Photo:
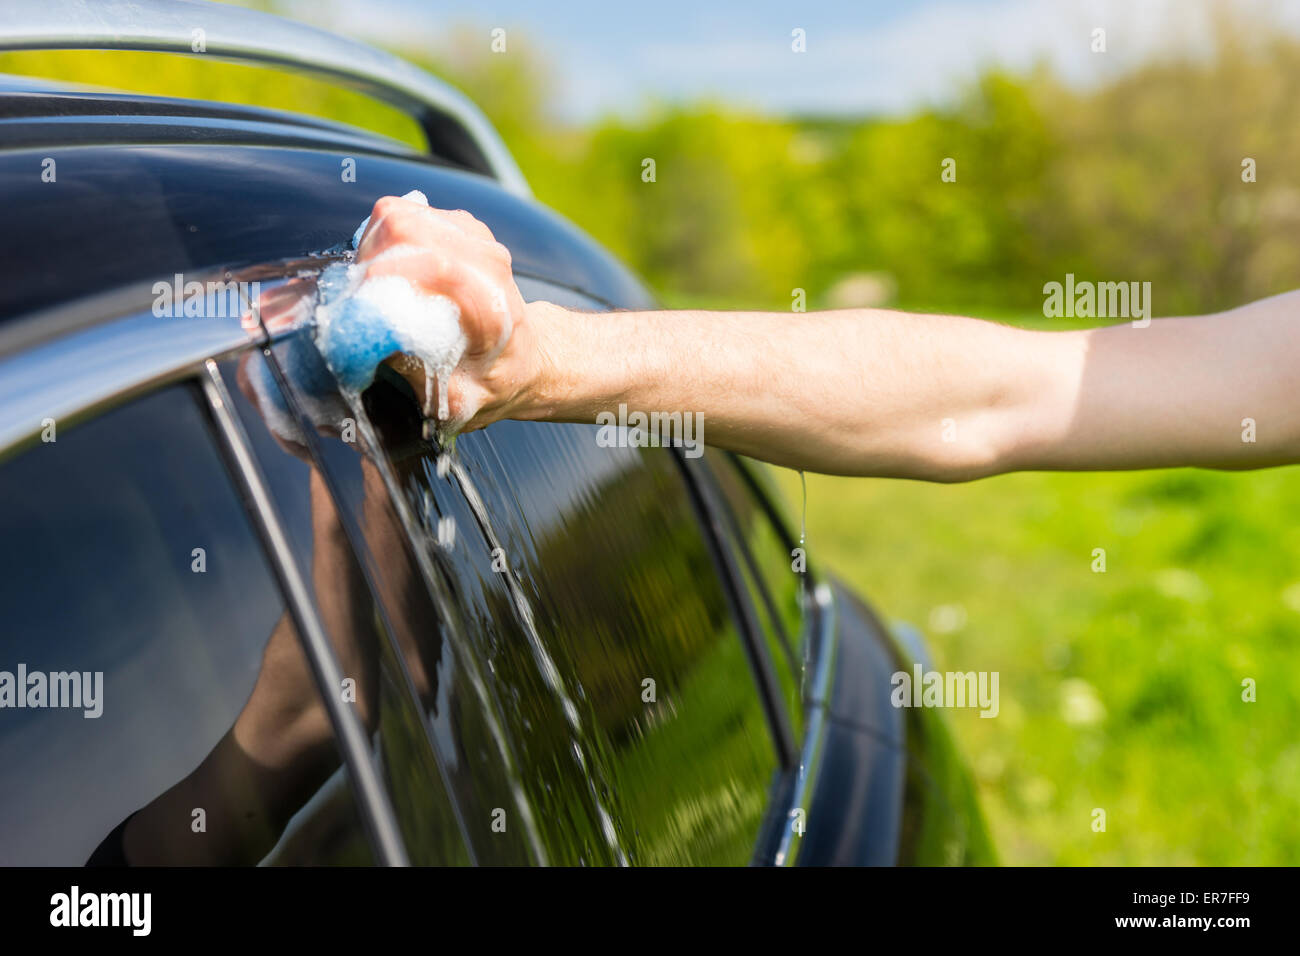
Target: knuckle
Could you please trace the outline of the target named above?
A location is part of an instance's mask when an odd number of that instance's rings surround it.
[[[473,214],[464,209],[457,209],[452,211],[452,216],[460,223],[476,230],[481,230],[486,228]]]
[[[395,243],[407,243],[418,239],[421,234],[420,224],[418,218],[404,211],[396,211],[382,220],[381,227],[386,237]]]
[[[451,215],[458,224],[471,234],[491,241],[495,238],[487,225],[470,212],[464,209],[451,210]]]
[[[443,288],[450,289],[458,288],[463,283],[465,276],[465,271],[458,259],[443,252],[438,252],[436,264],[436,272],[438,285]]]

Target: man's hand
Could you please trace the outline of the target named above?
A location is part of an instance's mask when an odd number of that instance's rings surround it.
[[[459,307],[461,328],[468,341],[466,353],[448,381],[450,423],[459,430],[472,430],[512,415],[528,385],[537,380],[544,361],[528,311],[512,275],[510,253],[494,237],[488,227],[464,210],[447,211],[431,208],[414,201],[390,196],[378,200],[358,248],[358,264],[366,268],[368,277],[398,274],[426,292],[447,297]],[[421,364],[389,360],[422,397],[435,396],[424,408],[426,416],[436,417],[436,390],[426,381]]]

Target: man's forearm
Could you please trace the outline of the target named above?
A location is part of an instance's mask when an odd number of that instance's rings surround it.
[[[1050,388],[1053,377],[1042,363],[1047,351],[1059,352],[1058,363],[1068,360],[1068,348],[1048,349],[1050,336],[959,317],[862,310],[802,314],[678,312],[584,314],[539,305],[534,312],[546,365],[534,397],[519,417],[588,422],[624,401],[631,409],[691,412],[702,415],[706,442],[775,463],[824,473],[964,480],[995,472],[1020,428],[1018,411]]]
[[[543,358],[537,381],[512,413],[515,417],[587,422],[625,402],[632,410],[693,412],[703,416],[705,441],[779,464],[831,473],[958,481],[1011,470],[1136,468],[1186,464],[1229,467],[1251,467],[1297,460],[1300,425],[1292,373],[1300,350],[1294,293],[1214,316],[1069,332],[1028,331],[963,317],[862,310],[804,314],[673,312],[583,314],[540,303],[528,306]]]

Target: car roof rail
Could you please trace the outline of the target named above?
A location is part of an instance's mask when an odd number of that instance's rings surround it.
[[[0,50],[125,50],[208,56],[225,61],[280,67],[326,79],[396,106],[419,123],[431,147],[436,143],[440,154],[473,170],[496,178],[507,190],[522,196],[531,196],[527,182],[491,123],[464,94],[398,57],[362,43],[301,23],[255,10],[198,0],[0,0]]]

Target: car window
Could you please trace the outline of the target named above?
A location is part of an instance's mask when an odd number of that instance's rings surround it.
[[[456,438],[455,452],[442,459],[437,443],[424,438],[414,396],[404,382],[382,370],[363,402],[403,511],[411,516],[422,553],[452,597],[464,667],[482,675],[484,700],[522,798],[516,806],[502,793],[494,807],[510,809],[507,831],[525,830],[545,860],[564,863],[748,863],[753,854],[779,760],[752,670],[674,453],[664,449],[607,448],[598,443],[596,427],[505,422]],[[525,296],[596,308],[578,294],[531,279],[520,283]],[[466,814],[473,830],[489,803]]]
[[[466,440],[461,451],[466,481],[478,489],[493,523],[494,539],[518,587],[517,614],[501,614],[499,627],[507,628],[516,615],[535,621],[537,644],[553,661],[561,679],[548,695],[579,714],[576,720],[552,726],[551,747],[558,753],[583,744],[589,779],[611,815],[621,823],[617,842],[631,862],[646,864],[744,864],[751,859],[779,760],[753,669],[689,495],[682,469],[671,450],[601,447],[595,426],[504,422]]]
[[[426,587],[386,598],[392,616],[411,616],[410,641],[400,642],[406,670],[434,678],[437,691],[420,697],[477,859],[507,862],[533,858],[558,863],[745,863],[751,860],[778,767],[777,754],[753,673],[677,461],[666,449],[610,449],[597,444],[595,427],[504,424],[457,438],[451,455],[429,438],[415,397],[402,379],[383,367],[357,406],[360,445],[373,447]],[[309,330],[281,336],[271,352],[312,419],[338,393],[309,344]],[[367,526],[366,512],[383,497],[359,480],[334,481],[344,508],[356,515],[371,552],[383,550],[383,536]],[[354,471],[358,448],[345,448],[329,428],[320,431],[320,453],[326,473]],[[521,278],[524,295],[594,309],[598,305],[569,290]]]
[[[386,374],[365,397],[375,425],[384,435],[389,454],[372,457],[365,427],[372,418],[348,406],[312,343],[310,329],[301,329],[278,340],[270,351],[298,410],[311,420],[312,452],[355,541],[385,634],[373,642],[382,679],[377,686],[380,710],[392,716],[379,722],[384,769],[412,860],[418,862],[451,852],[451,813],[456,813],[465,843],[477,863],[514,864],[539,861],[527,811],[518,811],[519,780],[510,770],[514,765],[486,679],[471,649],[454,641],[454,634],[467,632],[459,603],[435,600],[450,579],[468,588],[475,572],[443,563],[415,550],[413,540],[427,533],[409,508],[398,507],[409,495],[391,496],[388,456],[405,464],[407,447],[423,448],[422,421],[411,395],[398,391]],[[297,427],[273,401],[259,401],[255,418],[246,426],[264,461],[297,457],[277,450],[271,433],[286,433]],[[310,520],[302,514],[307,465],[297,462],[303,473],[293,477],[294,461],[285,461],[273,470],[283,473],[286,523],[305,528],[310,555]],[[275,383],[255,385],[258,367],[249,362],[237,374],[242,389],[276,390]],[[245,417],[253,415],[241,397],[235,398]],[[417,490],[412,497],[423,510],[423,497]]]
[[[0,862],[6,865],[168,864],[363,864],[373,859],[316,685],[266,560],[230,480],[193,386],[176,384],[82,424],[53,430],[43,442],[0,465],[0,638]]]
[[[722,494],[727,512],[727,525],[732,537],[731,544],[753,604],[757,608],[772,660],[797,733],[801,731],[807,680],[807,657],[809,649],[805,633],[807,590],[811,585],[805,563],[801,564],[785,534],[776,524],[772,512],[764,504],[762,493],[733,455],[709,448],[704,456]]]
[[[402,574],[400,531],[386,506],[386,492],[373,466],[362,458],[349,411],[342,400],[316,402],[309,425],[298,422],[263,354],[254,350],[220,364],[234,410],[240,417],[288,535],[306,586],[310,589],[345,678],[353,682],[346,695],[376,745],[376,762],[385,780],[410,861],[416,865],[459,864],[471,862],[414,694],[437,697],[436,672],[418,671],[411,680],[393,645],[411,639],[403,617],[387,613],[376,599],[376,592],[397,595],[388,605],[408,605],[416,583],[410,573]],[[376,561],[365,549],[362,526],[382,539]],[[335,496],[369,504],[353,514],[339,510]],[[336,463],[327,476],[316,463],[324,452]]]

